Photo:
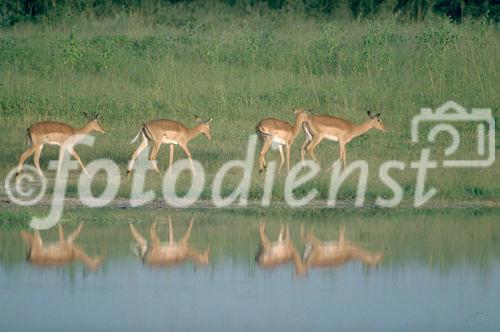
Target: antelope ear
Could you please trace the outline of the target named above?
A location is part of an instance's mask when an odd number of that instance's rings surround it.
[[[292,108],[293,113],[296,114],[298,113],[298,108],[294,108],[296,107]]]
[[[378,113],[374,116],[377,118],[379,118],[381,114],[382,113]]]
[[[310,113],[314,113],[314,110],[313,109],[309,109],[308,112]]]
[[[367,115],[371,118],[372,118],[372,114],[371,111],[367,111]]]
[[[98,112],[94,117],[95,120],[98,120],[100,118],[100,114]]]
[[[209,124],[213,119],[213,117],[210,117],[209,119],[205,121],[205,124]]]
[[[194,118],[196,122],[202,122],[202,120],[198,115],[194,115]]]

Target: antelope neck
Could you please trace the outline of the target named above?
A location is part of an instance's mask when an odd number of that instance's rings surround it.
[[[353,126],[352,133],[352,137],[350,138],[353,138],[361,135],[372,128],[371,121],[372,120],[368,120],[363,123],[362,124]]]
[[[188,129],[187,134],[187,139],[189,140],[195,137],[201,133],[201,126],[204,124],[200,124],[192,128]]]
[[[301,121],[297,118],[292,128],[293,139],[294,138],[299,134],[299,133],[301,129],[303,121]]]
[[[92,130],[91,127],[91,122],[93,121],[90,121],[83,127],[75,130],[75,134],[78,134],[83,135],[87,134]]]

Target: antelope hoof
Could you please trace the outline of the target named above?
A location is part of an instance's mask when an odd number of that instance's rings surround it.
[[[90,179],[91,178],[86,169],[87,168],[82,168],[82,171],[87,177],[88,178]],[[41,176],[41,173],[40,174]]]
[[[259,173],[261,177],[262,177],[265,175],[263,174],[268,175],[267,165],[266,167],[265,165],[265,167],[259,170]]]
[[[19,176],[20,172],[16,172],[15,174],[15,178],[17,178]]]
[[[132,170],[127,170],[126,173],[126,178],[128,179],[130,177],[131,171]]]
[[[295,274],[297,275],[295,276],[301,277],[305,277],[307,275],[307,271],[306,268],[299,268],[301,269],[296,269]]]

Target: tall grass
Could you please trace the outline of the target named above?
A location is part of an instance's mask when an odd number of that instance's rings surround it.
[[[171,6],[157,15],[145,15],[139,12],[119,13],[114,17],[101,19],[84,16],[54,25],[50,23],[26,24],[0,30],[0,104],[2,141],[0,167],[2,177],[14,166],[25,147],[24,130],[34,122],[48,119],[64,121],[76,126],[85,124],[80,111],[101,113],[107,134],[98,136],[95,147],[77,147],[84,163],[96,158],[112,158],[124,169],[133,149],[129,142],[144,121],[156,118],[171,118],[194,126],[193,113],[205,117],[214,116],[211,142],[199,137],[190,143],[191,152],[205,167],[207,178],[205,197],[209,197],[211,178],[225,161],[244,158],[248,136],[252,134],[257,120],[270,116],[293,121],[292,107],[302,107],[345,118],[355,123],[364,122],[366,110],[381,111],[388,132],[370,132],[347,145],[348,161],[364,159],[370,163],[369,198],[389,191],[377,180],[379,164],[392,159],[405,161],[407,169],[394,175],[403,184],[406,199],[412,198],[416,172],[409,169],[409,160],[418,160],[422,146],[410,144],[410,120],[423,107],[436,107],[451,99],[467,107],[491,107],[496,118],[500,102],[498,93],[500,53],[498,28],[485,21],[466,21],[458,25],[447,20],[434,18],[422,23],[399,23],[394,18],[346,22],[307,17],[295,13],[258,11],[247,14],[217,7],[203,10],[182,6]],[[497,162],[493,167],[481,170],[453,169],[431,171],[429,182],[441,191],[441,199],[499,198],[498,180],[499,170]],[[338,145],[324,142],[318,149],[323,168],[338,157]],[[329,173],[323,172],[302,189],[317,187],[322,198],[328,195]],[[251,193],[253,199],[260,199],[263,183],[254,172]],[[340,197],[352,198],[356,181],[353,177],[341,190]],[[42,165],[57,157],[56,148],[44,148]],[[304,138],[301,133],[292,149],[292,159],[296,162]],[[477,134],[470,130],[463,133],[462,140],[472,147]],[[277,199],[282,198],[283,177],[280,177],[273,193]],[[229,192],[239,179],[236,171],[225,184]],[[160,165],[165,169],[167,152],[164,147],[160,154]],[[158,179],[151,173],[150,186],[159,190]],[[441,152],[449,141],[442,139],[437,146]],[[120,194],[127,195],[129,184],[124,183]],[[184,158],[182,151],[176,151],[176,159]],[[276,152],[270,151],[269,159],[277,158]],[[188,180],[184,179],[179,182],[181,188]]]

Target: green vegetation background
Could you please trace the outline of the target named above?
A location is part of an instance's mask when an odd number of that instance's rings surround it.
[[[21,22],[47,20],[60,20],[71,14],[88,13],[102,17],[112,16],[118,12],[142,11],[148,14],[161,15],[165,5],[174,4],[185,4],[195,7],[226,5],[243,12],[261,8],[282,11],[290,11],[318,15],[352,16],[356,18],[371,17],[385,13],[393,13],[407,19],[422,20],[434,14],[448,17],[456,21],[460,21],[465,18],[473,18],[484,17],[498,22],[500,11],[500,4],[494,0],[384,0],[4,0],[0,5],[0,25],[11,25]]]
[[[199,137],[189,144],[193,157],[204,165],[206,172],[204,198],[209,198],[213,175],[225,161],[244,158],[248,139],[259,119],[272,116],[293,122],[292,107],[305,107],[319,113],[331,114],[359,123],[366,119],[366,110],[381,112],[387,132],[371,131],[347,145],[348,161],[363,159],[370,163],[370,173],[367,196],[369,202],[379,195],[388,197],[392,194],[378,179],[379,165],[388,160],[403,160],[407,169],[390,173],[403,185],[406,200],[413,200],[416,171],[409,168],[409,161],[418,159],[423,145],[410,144],[410,120],[423,107],[436,108],[446,101],[454,100],[466,107],[491,107],[496,119],[499,110],[500,55],[498,26],[486,15],[478,19],[462,18],[460,24],[446,18],[429,15],[422,20],[403,19],[400,15],[384,14],[365,19],[311,13],[303,10],[270,10],[261,6],[227,6],[212,1],[208,4],[158,4],[154,10],[138,7],[111,11],[106,15],[99,15],[95,11],[69,12],[65,15],[41,15],[32,20],[0,29],[0,104],[2,143],[0,149],[0,178],[4,178],[26,148],[25,131],[33,122],[52,119],[82,127],[86,121],[80,112],[100,112],[107,134],[97,135],[95,147],[76,147],[85,164],[97,158],[111,158],[121,166],[122,176],[135,145],[128,144],[144,121],[156,118],[175,119],[194,126],[193,113],[206,118],[213,116],[212,141]],[[439,190],[438,198],[450,201],[479,199],[498,200],[500,192],[498,162],[491,167],[483,169],[441,169],[431,171],[428,183]],[[323,142],[318,150],[324,172],[296,191],[299,196],[314,187],[319,189],[319,198],[327,198],[331,174],[324,169],[338,157],[338,144]],[[473,128],[464,128],[461,138],[464,147],[474,152],[477,136]],[[255,166],[252,180],[251,199],[261,199],[262,183]],[[340,192],[341,199],[353,199],[357,178],[352,177]],[[57,158],[57,148],[46,146],[42,154],[42,168],[47,169],[48,161]],[[224,183],[225,193],[230,192],[239,181],[241,172],[234,171]],[[277,179],[272,199],[283,199],[283,175]],[[292,148],[292,161],[297,161],[304,138],[302,133]],[[444,136],[431,156],[439,159],[449,142]],[[160,192],[160,178],[152,173],[148,177],[149,186]],[[167,162],[167,148],[162,147],[159,163],[164,172]],[[128,196],[131,182],[123,182],[119,195]],[[76,173],[70,181],[70,195],[76,192]],[[178,183],[180,191],[189,183],[187,174]],[[270,151],[268,161],[278,158],[276,151]],[[184,158],[183,152],[176,150],[176,159]],[[104,184],[98,179],[95,190]]]

